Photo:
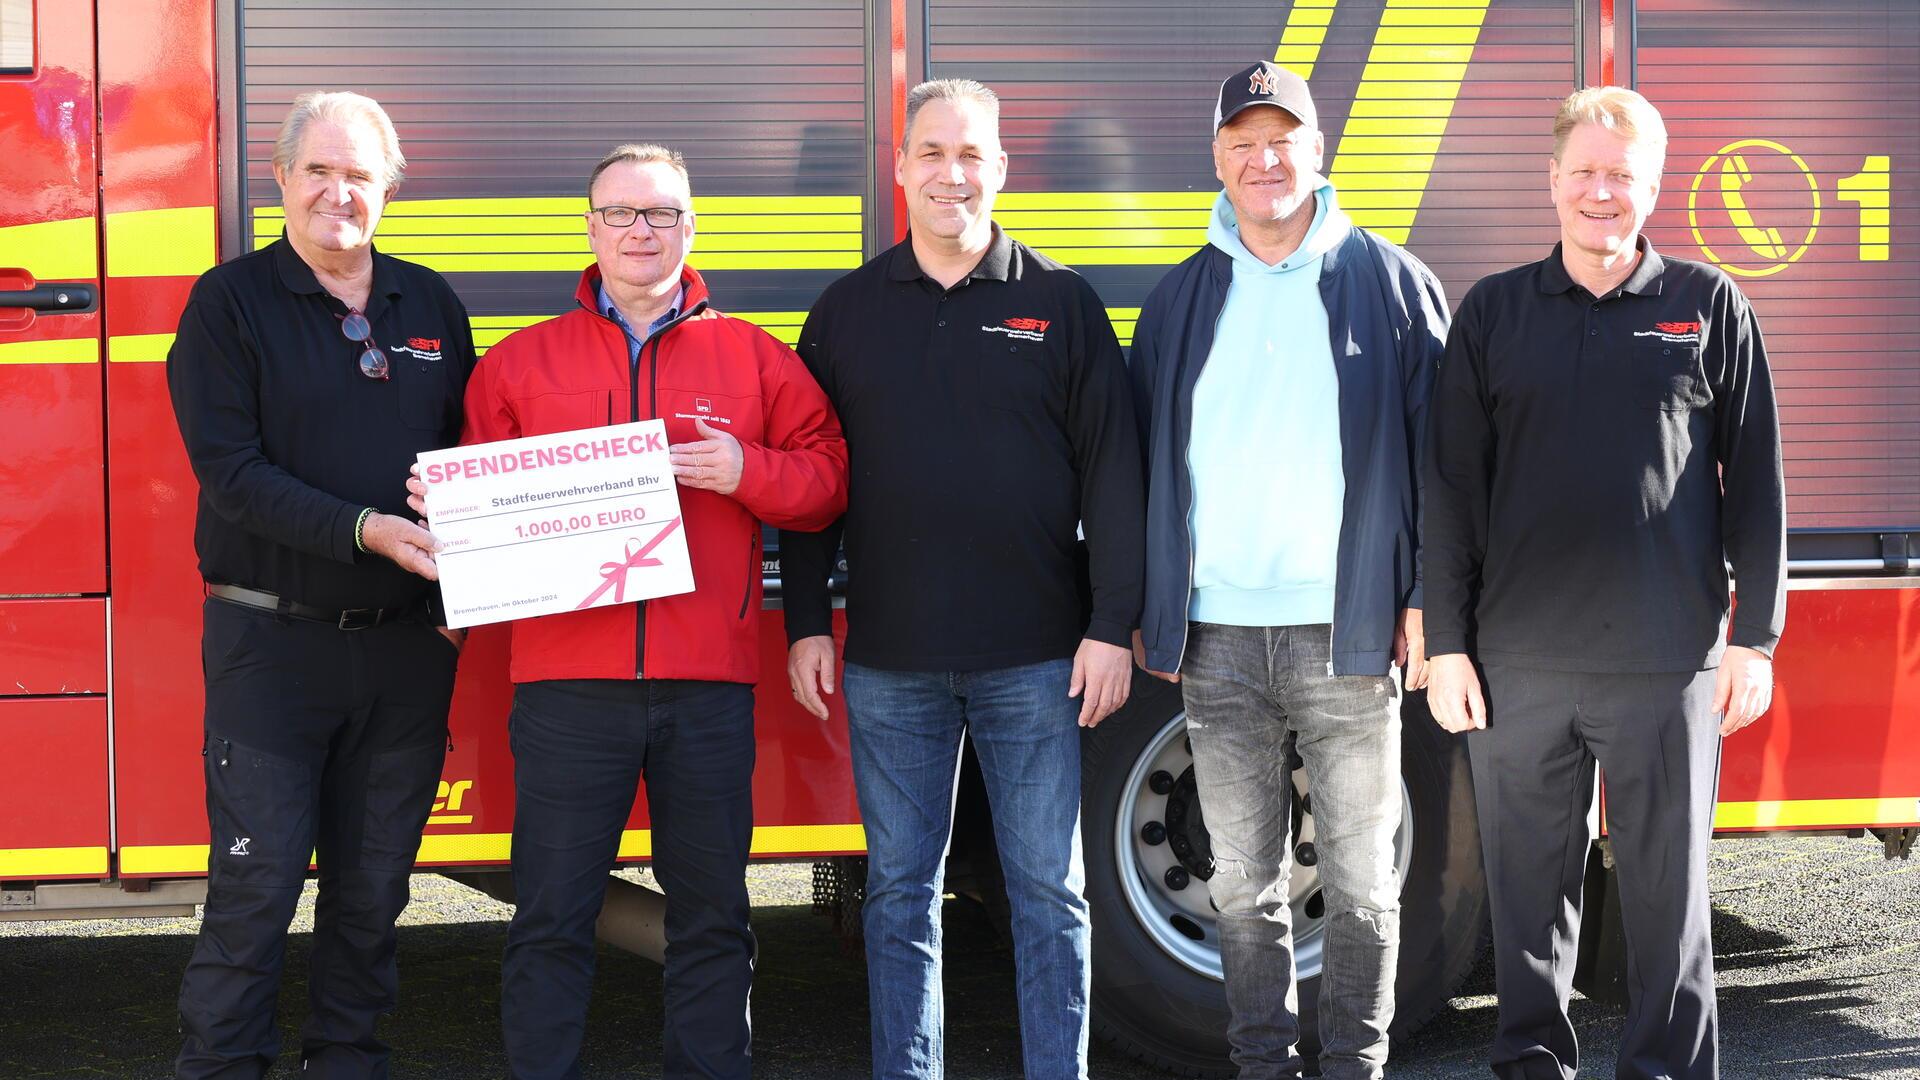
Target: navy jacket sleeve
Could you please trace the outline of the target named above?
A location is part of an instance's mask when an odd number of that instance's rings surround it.
[[[828,581],[844,529],[844,516],[817,533],[782,529],[779,533],[781,595],[787,636],[790,644],[808,637],[832,634],[832,609]],[[837,408],[836,387],[831,377],[831,363],[824,346],[826,334],[822,305],[817,302],[804,324],[796,350],[817,383]]]
[[[1401,350],[1407,445],[1412,456],[1409,466],[1414,485],[1416,537],[1420,535],[1426,500],[1424,459],[1426,455],[1430,404],[1439,364],[1447,342],[1450,318],[1443,288],[1435,276],[1416,261],[1417,294],[1407,298],[1411,328]],[[1413,586],[1401,606],[1416,609],[1424,608],[1424,543],[1415,545]]]
[[[296,550],[342,562],[355,562],[354,524],[362,508],[311,486],[269,461],[262,447],[258,409],[260,386],[258,344],[240,318],[233,295],[210,272],[194,285],[166,363],[169,391],[190,462],[208,503],[218,515],[249,531]]]

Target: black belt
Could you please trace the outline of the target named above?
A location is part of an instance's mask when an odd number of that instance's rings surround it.
[[[332,625],[343,630],[357,630],[370,628],[420,614],[427,606],[422,602],[401,607],[391,608],[326,609],[294,602],[270,592],[225,584],[206,583],[206,592],[210,597],[242,606],[302,620]]]

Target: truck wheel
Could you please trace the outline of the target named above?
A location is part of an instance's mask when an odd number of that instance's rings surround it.
[[[1083,839],[1093,930],[1093,1026],[1103,1039],[1134,1058],[1189,1076],[1232,1076],[1216,923],[1204,879],[1212,874],[1210,848],[1198,801],[1179,688],[1141,676],[1128,706],[1083,737]],[[1419,694],[1409,696],[1403,713],[1403,818],[1394,842],[1403,886],[1396,1018],[1390,1034],[1401,1039],[1436,1014],[1469,972],[1486,940],[1487,905],[1465,742],[1438,729]],[[1324,905],[1314,867],[1296,863],[1290,883],[1304,1055],[1316,1055],[1318,988],[1325,934]],[[1311,843],[1314,825],[1304,769],[1294,773],[1297,843]]]

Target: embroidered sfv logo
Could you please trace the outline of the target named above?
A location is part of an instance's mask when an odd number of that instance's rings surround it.
[[[1669,344],[1697,345],[1701,342],[1703,326],[1700,321],[1664,321],[1655,323],[1653,329],[1633,332],[1636,338],[1649,338]]]
[[[410,355],[422,361],[436,362],[442,359],[442,339],[419,337],[408,337],[406,345],[389,345],[389,351],[399,354]]]
[[[1020,317],[1005,319],[999,326],[985,325],[980,328],[985,332],[1004,334],[1011,338],[1034,341],[1043,341],[1045,332],[1050,324],[1050,320]]]

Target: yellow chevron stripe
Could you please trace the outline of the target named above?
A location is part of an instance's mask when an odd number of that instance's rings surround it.
[[[204,874],[208,868],[209,846],[202,845],[167,845],[123,846],[119,852],[119,870],[124,875],[141,876],[163,874]]]
[[[1205,242],[1207,216],[1216,195],[1210,191],[1186,192],[1031,192],[1003,193],[996,204],[995,217],[1009,233],[1051,257],[1072,265],[1168,265],[1179,261]]]
[[[1405,243],[1433,170],[1434,161],[1485,19],[1488,0],[1388,0],[1355,95],[1352,117],[1328,171],[1352,220],[1397,243]],[[1373,197],[1388,192],[1396,197],[1385,202]]]
[[[399,200],[386,208],[378,238],[381,250],[443,272],[577,272],[592,260],[582,216],[589,205],[584,197],[531,197]],[[751,270],[774,271],[852,269],[863,261],[862,205],[859,196],[805,196],[783,197],[713,196],[693,199],[699,222],[693,262],[702,270]],[[272,243],[285,222],[281,206],[262,206],[253,211],[255,248]]]
[[[118,277],[198,276],[218,262],[216,211],[210,206],[109,213],[105,220],[106,251],[108,275]]]
[[[1149,210],[1070,209],[1056,210],[1024,210],[1004,211],[996,206],[994,220],[1008,231],[1056,228],[1114,230],[1168,228],[1205,229],[1214,194],[1209,191],[1204,202],[1189,208]]]
[[[1295,0],[1273,58],[1274,62],[1294,72],[1304,79],[1310,80],[1338,0]]]
[[[0,342],[0,365],[63,364],[97,363],[100,358],[100,343],[98,337],[83,337],[43,341]]]
[[[390,202],[383,214],[383,229],[385,220],[410,217],[476,216],[485,218],[555,216],[578,218],[587,211],[588,201],[582,196],[531,196],[442,199],[409,199]],[[696,196],[692,203],[698,216],[747,214],[772,215],[860,215],[862,210],[860,196]],[[254,208],[254,219],[284,219],[283,208],[269,205]]]
[[[1436,143],[1443,133],[1447,122],[1445,118],[1388,117],[1378,118],[1349,117],[1344,126],[1343,137],[1349,139],[1357,137],[1384,136],[1433,136]]]
[[[30,879],[42,877],[80,875],[105,877],[108,873],[108,851],[106,847],[84,847],[64,847],[0,849],[0,878],[15,879]]]
[[[553,214],[412,216],[384,217],[378,233],[382,245],[398,236],[465,235],[584,235],[584,220],[576,213]],[[697,247],[716,235],[768,233],[823,234],[860,234],[863,222],[858,214],[711,213],[699,219]],[[256,212],[256,221],[264,224],[271,221],[276,232],[282,217]]]
[[[1716,806],[1714,825],[1716,829],[1845,827],[1880,825],[1905,825],[1920,822],[1920,797],[1742,802],[1722,802]]]
[[[1156,210],[1209,210],[1213,204],[1216,192],[1212,190],[1196,191],[1150,192],[1002,192],[995,204],[996,219],[1002,212],[1021,211]]]
[[[0,227],[0,264],[23,268],[38,281],[53,281],[96,278],[98,274],[96,219],[91,216],[64,220]]]
[[[860,853],[866,848],[863,826],[858,824],[766,826],[753,828],[751,851],[757,857],[819,853]],[[511,854],[511,833],[426,834],[422,838],[417,858],[419,864],[507,861]],[[205,845],[179,845],[175,846],[131,846],[120,849],[120,872],[130,875],[205,873],[209,848]],[[624,830],[619,850],[619,858],[643,858],[652,856],[651,830]],[[10,876],[33,876],[12,874],[6,864],[0,861],[0,872]],[[105,874],[105,849],[100,849],[101,873]],[[92,873],[88,870],[58,871],[62,873]],[[0,859],[11,853],[0,851]]]
[[[115,363],[149,363],[164,362],[177,335],[170,333],[140,335],[112,335],[108,341],[108,361]]]
[[[477,354],[484,356],[488,350],[516,330],[544,321],[553,315],[509,315],[505,316],[478,316],[472,318],[472,328]],[[790,347],[796,344],[807,312],[727,312],[730,316],[754,323]]]

